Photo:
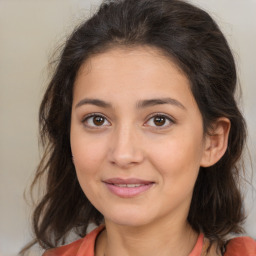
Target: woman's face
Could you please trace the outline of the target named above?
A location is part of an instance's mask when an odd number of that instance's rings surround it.
[[[123,225],[135,226],[153,223],[163,219],[171,221],[178,218],[186,220],[194,186],[204,154],[204,139],[202,117],[190,89],[189,81],[170,59],[161,55],[154,49],[147,47],[138,47],[131,49],[113,49],[101,54],[91,57],[80,69],[74,87],[71,126],[71,147],[78,179],[85,194],[90,201],[104,216],[106,221]]]

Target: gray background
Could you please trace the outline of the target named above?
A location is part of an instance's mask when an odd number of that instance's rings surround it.
[[[61,43],[74,26],[95,10],[100,1],[84,0],[0,0],[0,256],[8,256],[17,255],[18,250],[30,239],[29,221],[31,209],[23,199],[23,191],[28,187],[39,159],[38,140],[38,126],[37,117],[39,104],[48,78],[48,72],[47,68],[49,57],[57,45]],[[210,12],[221,27],[231,45],[238,65],[238,69],[243,91],[243,98],[241,105],[249,126],[249,137],[248,144],[255,172],[256,140],[256,107],[255,103],[256,89],[255,83],[256,79],[256,0],[190,0]],[[256,238],[256,215],[255,198],[252,187],[248,186],[246,196],[246,205],[248,216],[245,226],[248,234]],[[247,161],[249,180],[251,180],[251,168]],[[249,159],[248,154],[245,159]],[[252,184],[256,184],[255,179]]]

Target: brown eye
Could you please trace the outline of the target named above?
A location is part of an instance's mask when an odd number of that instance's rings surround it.
[[[82,121],[85,126],[89,128],[93,128],[109,126],[111,125],[109,121],[103,116],[95,114],[93,114],[88,116]]]
[[[95,116],[94,118],[93,116],[93,121],[94,125],[98,126],[102,126],[100,125],[104,124],[105,118],[101,116]]]
[[[166,115],[157,114],[155,115],[148,119],[148,120],[145,125],[148,126],[156,128],[158,127],[161,128],[167,128],[171,126],[171,125],[175,123],[174,122],[170,117]]]
[[[166,120],[166,118],[161,116],[157,116],[153,118],[155,119],[153,120],[155,125],[158,126],[163,126],[165,124]]]

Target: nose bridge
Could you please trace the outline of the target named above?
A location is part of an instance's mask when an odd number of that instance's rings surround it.
[[[140,163],[143,159],[143,151],[139,141],[140,141],[140,137],[139,132],[137,128],[134,124],[127,123],[123,123],[123,124],[118,125],[113,132],[111,141],[109,149],[109,153],[110,161],[115,164],[121,167],[125,167],[129,166],[133,164]]]

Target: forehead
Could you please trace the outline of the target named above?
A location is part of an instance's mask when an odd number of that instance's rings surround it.
[[[102,53],[94,54],[86,60],[80,68],[77,77],[83,73],[87,72],[88,73],[93,69],[94,72],[98,70],[103,69],[108,70],[109,64],[113,65],[115,61],[120,69],[122,64],[126,66],[131,64],[135,67],[141,68],[137,71],[143,71],[143,65],[149,70],[149,63],[152,67],[157,66],[163,70],[164,72],[165,66],[168,70],[168,66],[172,66],[174,68],[182,75],[187,76],[177,64],[174,58],[168,55],[160,49],[158,48],[145,45],[145,46],[128,47],[124,46],[114,47],[111,48]]]
[[[194,100],[190,89],[190,83],[186,76],[172,59],[159,50],[151,47],[143,46],[139,47],[133,48],[114,48],[102,53],[92,56],[81,66],[76,79],[74,89],[74,97],[81,96],[79,95],[93,96],[97,93],[98,97],[107,95],[118,96],[125,94],[127,100],[129,96],[143,98],[151,98],[155,96],[162,97],[170,96],[173,97],[184,97],[183,101]]]

